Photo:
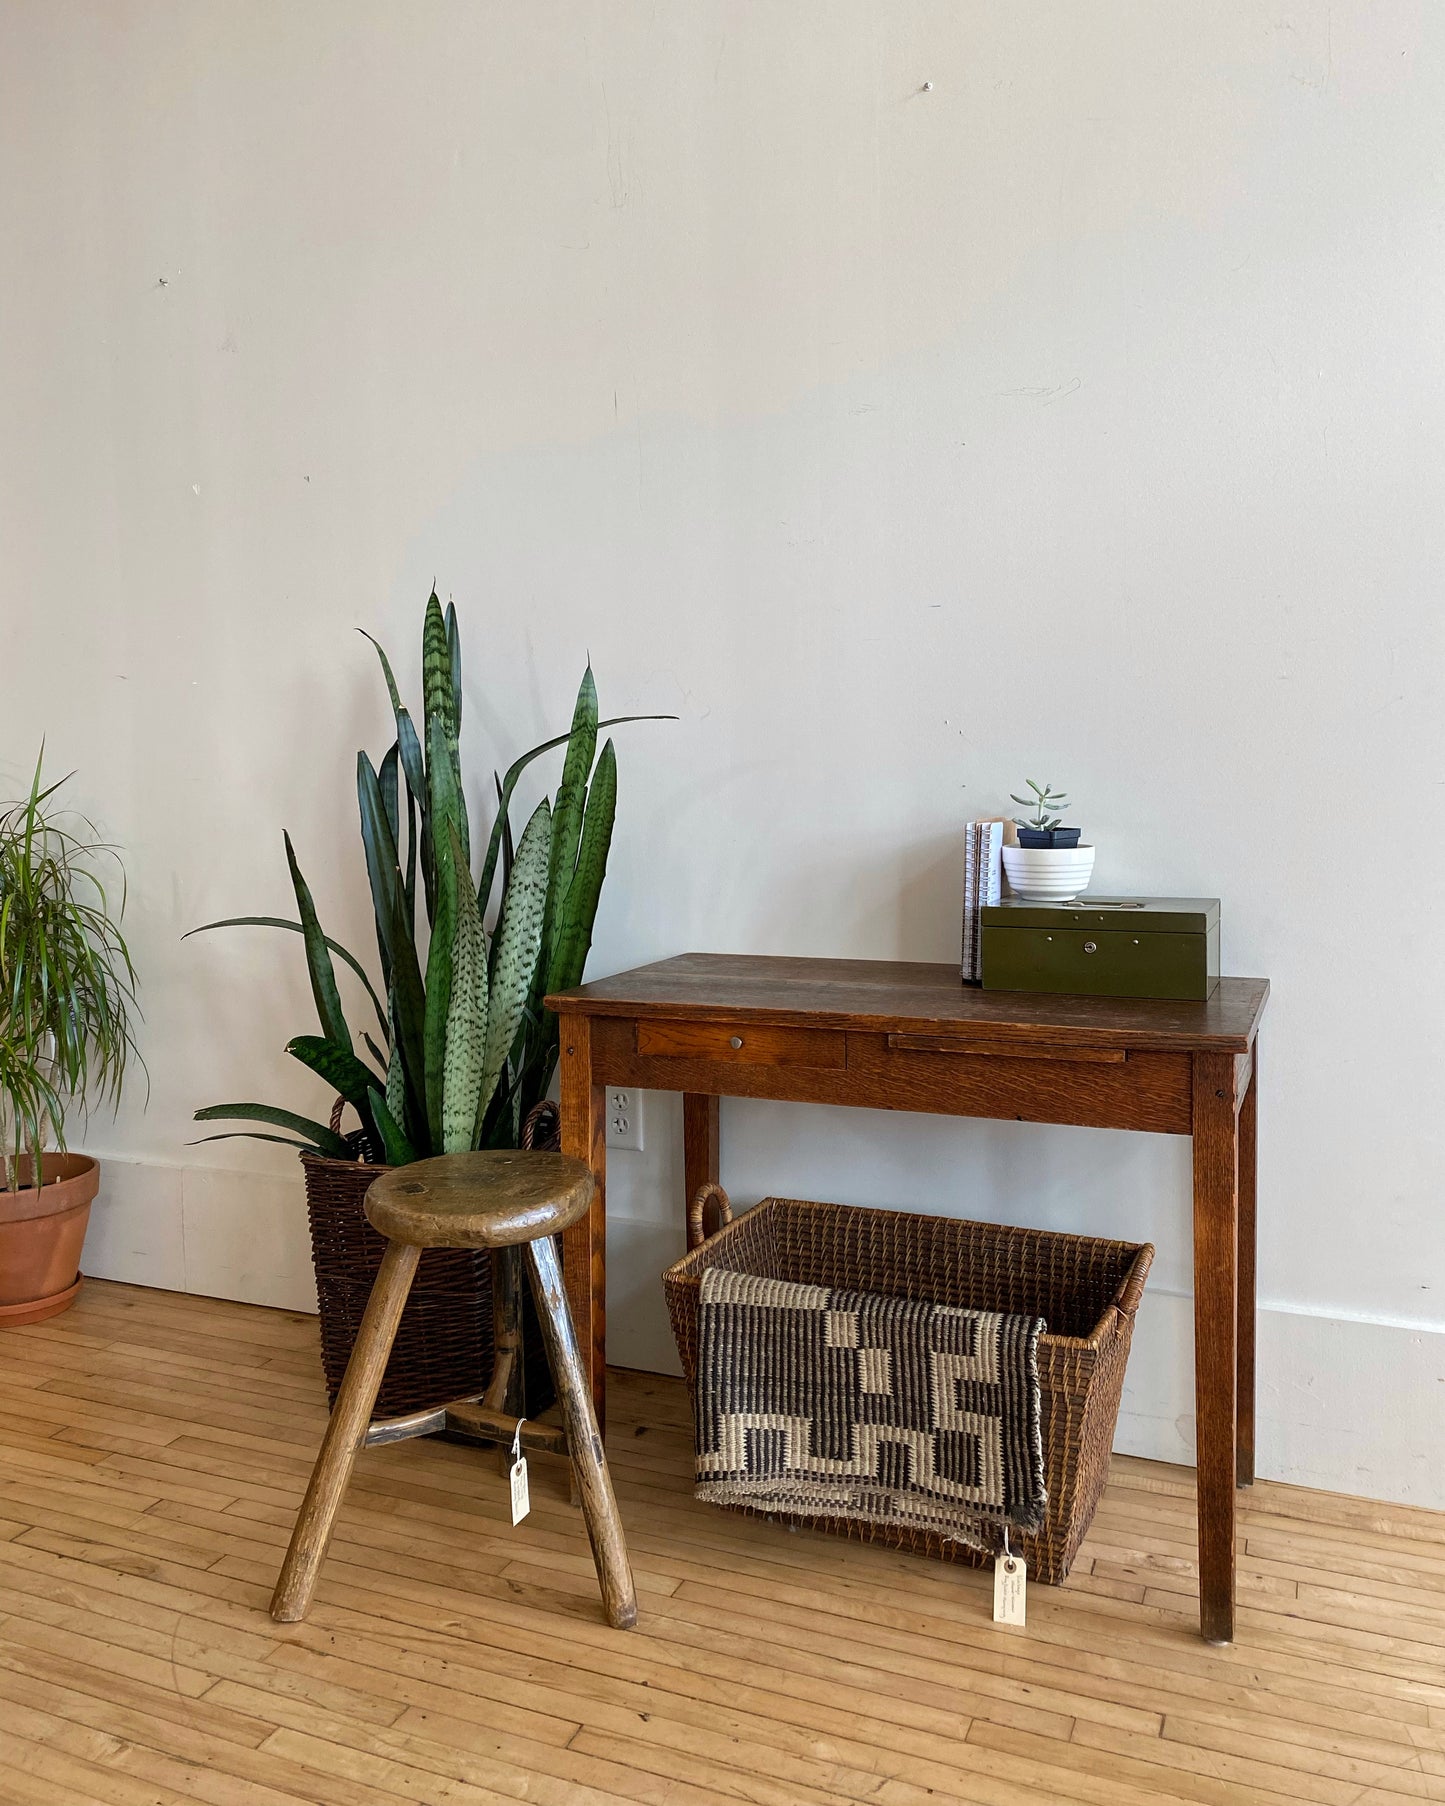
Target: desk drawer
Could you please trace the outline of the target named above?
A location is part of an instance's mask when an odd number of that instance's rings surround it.
[[[1188,1134],[1192,1123],[1192,1068],[1189,1054],[1026,1041],[1022,1044],[944,1034],[848,1033],[848,1078],[860,1092],[875,1094],[886,1106],[987,1117]]]
[[[842,1069],[846,1063],[846,1036],[841,1032],[823,1029],[792,1028],[736,1022],[644,1020],[636,1024],[636,1051],[639,1056],[726,1062],[736,1064],[809,1067],[816,1069]]]

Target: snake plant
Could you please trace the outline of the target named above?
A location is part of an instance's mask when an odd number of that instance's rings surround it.
[[[43,1178],[42,1153],[51,1140],[65,1151],[64,1118],[67,1105],[86,1109],[97,1100],[118,1104],[128,1062],[139,1059],[135,1039],[135,972],[119,922],[124,909],[124,874],[117,849],[99,840],[86,818],[51,806],[64,781],[42,784],[43,748],[26,797],[0,812],[0,1125],[3,1129],[3,1176],[6,1190],[17,1188],[19,1154],[29,1149],[35,1184]],[[107,862],[117,867],[121,893],[114,901],[102,876]]]
[[[364,750],[356,757],[360,827],[376,926],[379,986],[356,956],[324,933],[288,834],[285,844],[298,918],[232,917],[192,930],[268,925],[301,934],[321,1033],[296,1036],[286,1050],[356,1109],[368,1159],[400,1165],[435,1154],[516,1145],[527,1113],[548,1092],[558,1058],[557,1022],[541,1001],[548,993],[580,983],[589,949],[616,813],[616,759],[611,739],[596,753],[600,729],[650,717],[624,716],[601,722],[590,665],[582,678],[570,730],[527,751],[495,781],[497,803],[478,880],[471,873],[471,825],[460,758],[461,648],[455,607],[444,609],[433,591],[423,621],[421,728],[403,702],[387,652],[374,639],[396,734],[378,768]],[[248,1103],[213,1105],[195,1112],[197,1121],[234,1121],[257,1125],[204,1139],[246,1135],[350,1159],[352,1147],[327,1125],[273,1106]],[[534,760],[566,746],[556,805],[543,798],[514,844],[509,814],[517,782]],[[354,1036],[341,1003],[334,959],[359,977],[375,1011],[377,1032]]]

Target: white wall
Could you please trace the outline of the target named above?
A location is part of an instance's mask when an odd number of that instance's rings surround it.
[[[183,930],[218,913],[287,909],[280,827],[290,826],[332,932],[364,946],[370,917],[354,816],[354,749],[386,747],[384,696],[357,624],[381,633],[414,686],[418,611],[433,576],[464,616],[473,800],[489,767],[562,725],[588,647],[607,711],[675,710],[679,722],[625,730],[618,838],[593,971],[695,948],[950,959],[956,953],[961,823],[1031,775],[1070,787],[1108,890],[1222,894],[1226,969],[1272,976],[1261,1107],[1264,1473],[1444,1505],[1445,1212],[1441,1212],[1442,570],[1445,457],[1445,15],[1423,0],[1032,3],[540,4],[0,2],[1,772],[18,781],[42,733],[81,801],[128,847],[153,1092],[87,1138],[114,1161],[90,1250],[93,1271],[293,1304],[310,1296],[299,1193],[289,1156],[247,1142],[188,1148],[196,1104],[258,1096],[321,1112],[326,1095],[280,1053],[310,1013],[296,946],[255,932],[180,944]],[[1165,1456],[1189,1452],[1187,1145],[1098,1133],[791,1110],[725,1105],[725,1175],[745,1201],[773,1188],[1154,1237],[1160,1249],[1121,1439]],[[676,1103],[649,1098],[646,1153],[616,1157],[612,1349],[624,1361],[669,1359],[655,1273],[677,1246]]]

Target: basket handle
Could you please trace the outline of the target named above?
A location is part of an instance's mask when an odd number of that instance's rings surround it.
[[[689,1204],[687,1221],[689,1250],[696,1249],[708,1238],[704,1225],[705,1212],[709,1203],[715,1205],[718,1222],[713,1234],[733,1221],[733,1211],[727,1192],[719,1183],[707,1183],[701,1186]]]
[[[530,1151],[537,1149],[548,1150],[557,1142],[560,1129],[560,1112],[557,1104],[548,1099],[542,1099],[530,1110],[522,1126],[520,1145],[523,1150]]]
[[[1114,1307],[1124,1319],[1132,1320],[1136,1314],[1141,1302],[1145,1284],[1156,1251],[1152,1244],[1145,1244],[1139,1249],[1114,1301]]]

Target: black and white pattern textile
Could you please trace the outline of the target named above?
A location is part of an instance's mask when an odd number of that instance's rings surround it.
[[[991,1550],[1001,1547],[1003,1527],[1037,1530],[1047,1509],[1036,1351],[1042,1320],[785,1282],[715,1267],[702,1273],[696,1400],[696,1493],[700,1499],[762,1510],[910,1527]]]

